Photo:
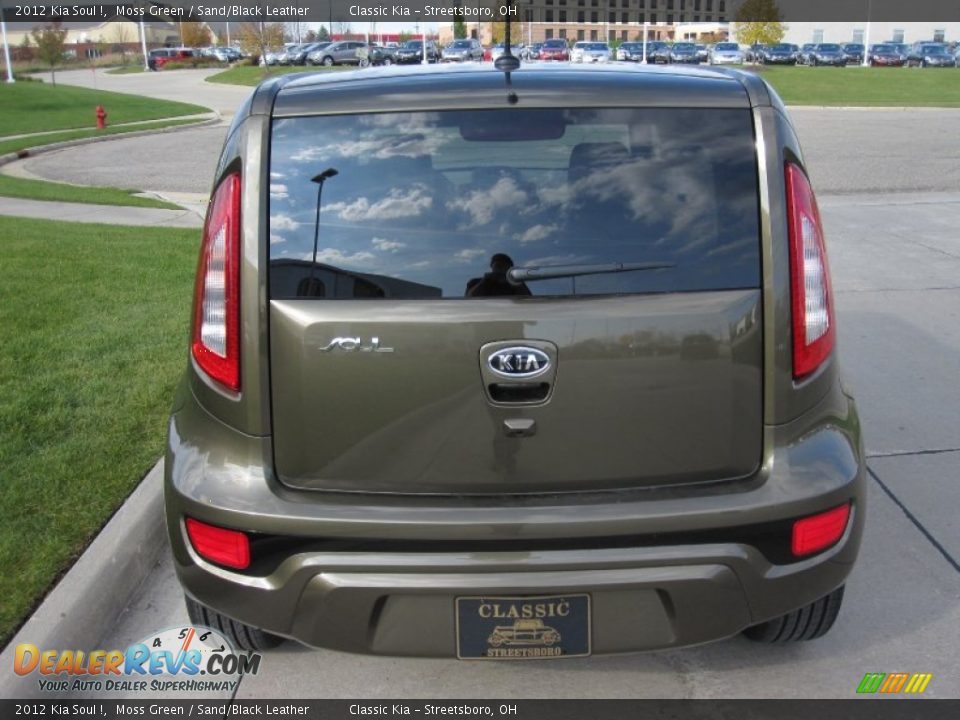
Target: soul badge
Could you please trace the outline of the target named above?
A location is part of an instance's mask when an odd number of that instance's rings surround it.
[[[591,654],[591,619],[589,595],[528,597],[460,597],[456,601],[457,637],[457,658],[481,660],[546,659],[587,656]]]

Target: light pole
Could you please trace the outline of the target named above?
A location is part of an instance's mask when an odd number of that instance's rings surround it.
[[[139,23],[141,45],[142,49],[144,65],[144,70],[149,72],[148,52],[147,47],[145,25],[144,21],[142,18]]]
[[[2,31],[2,37],[5,61],[7,72],[7,83],[14,83],[15,80],[12,68],[11,57],[7,37],[5,20],[3,18],[1,9],[0,12],[0,31]]]
[[[642,37],[643,45],[642,45],[643,63],[646,64],[647,62],[647,48],[648,26],[648,22],[644,20],[643,27],[643,39]]]
[[[870,19],[872,7],[872,0],[868,0],[867,18],[864,41],[864,51],[862,63],[864,67],[869,66],[870,31],[871,27]]]

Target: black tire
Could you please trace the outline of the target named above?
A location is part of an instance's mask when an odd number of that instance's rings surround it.
[[[322,65],[326,67],[331,67],[335,64],[333,58],[330,56],[325,56],[322,60]]]
[[[211,628],[219,632],[228,639],[236,650],[251,651],[259,651],[268,650],[278,646],[283,642],[283,638],[273,635],[262,630],[231,619],[203,605],[189,597],[185,596],[186,606],[190,620],[195,624]]]
[[[774,619],[746,629],[743,634],[752,641],[774,644],[812,640],[825,635],[835,623],[841,606],[845,586],[841,586],[826,596],[804,607]]]
[[[381,64],[384,66],[389,66],[393,64],[393,62],[392,58],[388,57],[384,57]]]

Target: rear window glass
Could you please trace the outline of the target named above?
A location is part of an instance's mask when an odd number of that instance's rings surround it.
[[[760,269],[756,161],[751,117],[748,110],[646,109],[515,109],[300,117],[274,120],[272,132],[269,215],[270,293],[273,298],[474,298],[495,295],[561,296],[730,289],[759,286]],[[608,265],[614,263],[664,263],[667,268],[531,280],[518,286],[503,279],[507,267]],[[315,225],[319,184],[311,179],[323,174],[319,225]]]

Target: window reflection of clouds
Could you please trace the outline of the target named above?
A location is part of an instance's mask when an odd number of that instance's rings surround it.
[[[275,122],[271,174],[271,252],[277,256],[310,258],[317,186],[309,178],[328,166],[340,173],[324,185],[320,235],[322,262],[364,272],[375,272],[442,288],[445,296],[461,296],[466,278],[483,273],[493,252],[508,252],[518,265],[616,261],[673,260],[686,265],[685,287],[709,280],[718,286],[743,286],[759,275],[756,181],[749,114],[745,111],[711,112],[711,122],[705,124],[702,112],[677,110],[576,110],[563,113],[571,123],[564,137],[556,141],[474,142],[459,137],[457,113],[424,113],[300,118]],[[581,143],[624,144],[624,160],[575,174],[568,170],[572,150]],[[578,279],[576,288],[641,289],[642,283],[623,274],[598,282]]]

